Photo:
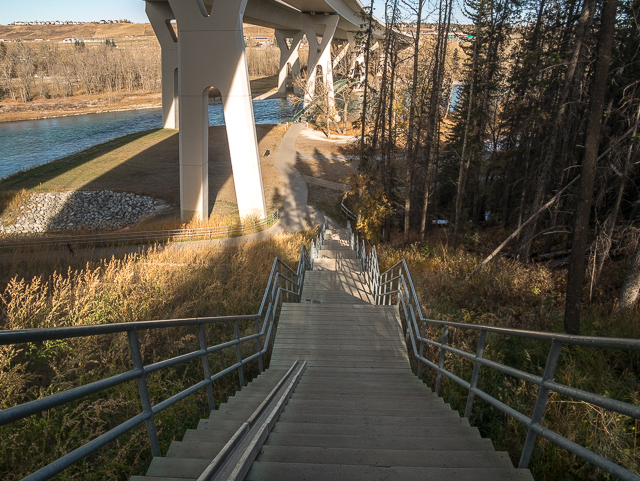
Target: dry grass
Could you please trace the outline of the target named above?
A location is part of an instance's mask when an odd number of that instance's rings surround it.
[[[25,189],[22,189],[18,191],[0,191],[0,212],[6,212],[11,213],[11,218],[7,219],[12,221],[15,220],[16,213],[19,209],[28,199],[29,195]]]
[[[284,236],[246,245],[214,249],[156,250],[145,255],[87,263],[85,267],[27,279],[15,277],[0,294],[0,329],[17,329],[193,317],[256,313],[259,306],[273,260],[276,255],[295,268],[300,246],[310,233]],[[140,407],[134,382],[118,388],[0,428],[0,478],[8,480],[19,479],[138,413]],[[126,336],[114,335],[0,348],[0,396],[4,408],[128,370],[130,365]],[[151,459],[145,430],[139,427],[86,460],[68,469],[60,479],[128,479],[130,475],[143,473]],[[176,328],[168,330],[140,332],[145,362],[169,358],[197,348],[196,330],[187,328]],[[164,452],[172,439],[181,438],[186,428],[194,428],[197,420],[206,414],[206,399],[202,392],[155,417]],[[200,360],[148,376],[153,404],[202,379]],[[212,373],[234,363],[235,352],[232,348],[211,356]],[[218,325],[208,328],[209,343],[228,341],[234,329]],[[218,403],[236,390],[232,375],[214,386]],[[248,378],[256,374],[254,365],[247,370]],[[243,326],[247,334],[253,326]]]

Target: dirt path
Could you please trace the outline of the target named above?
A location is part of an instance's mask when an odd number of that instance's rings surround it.
[[[297,152],[296,167],[306,178],[315,180],[308,180],[309,204],[325,212],[330,216],[337,219],[342,217],[340,205],[345,189],[348,190],[348,186],[344,186],[344,178],[352,171],[356,171],[354,137],[336,135],[329,139],[321,132],[310,129],[304,129],[298,137],[295,146]]]

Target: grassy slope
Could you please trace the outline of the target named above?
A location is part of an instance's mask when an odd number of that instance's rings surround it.
[[[160,199],[173,208],[166,217],[173,218],[178,217],[179,190],[178,132],[173,130],[156,130],[132,134],[113,140],[59,160],[14,175],[0,182],[0,215],[8,215],[7,207],[15,203],[14,199],[22,189],[31,192],[69,191],[78,190],[109,190],[131,192],[147,195]],[[210,127],[209,168],[210,208],[217,204],[213,214],[232,215],[237,209],[225,127]],[[273,165],[274,156],[262,158],[262,170],[267,208],[271,210],[280,207],[282,183]],[[256,129],[259,141],[259,152],[269,149],[275,153],[284,133],[284,126],[258,125]]]
[[[295,269],[301,243],[312,233],[283,236],[248,245],[213,249],[166,250],[120,260],[89,262],[85,267],[60,274],[42,275],[31,280],[15,279],[0,293],[0,330],[161,319],[257,313],[273,260],[277,256]],[[115,389],[0,428],[0,478],[8,481],[17,480],[140,412],[136,383],[127,383]],[[21,346],[16,350],[0,345],[0,397],[3,408],[118,373],[131,368],[126,336],[103,336],[98,339],[72,339],[67,341]],[[127,480],[131,475],[144,473],[151,459],[145,428],[141,425],[86,460],[73,466],[56,479]],[[206,394],[200,392],[157,416],[156,423],[164,454],[173,439],[181,439],[186,429],[195,427],[200,417],[207,417]],[[169,331],[145,331],[140,334],[144,358],[147,363],[176,356],[198,348],[197,331],[190,328],[177,328]],[[147,376],[153,405],[202,379],[201,361],[197,359],[169,370]],[[217,402],[223,401],[236,390],[235,372],[213,386]],[[235,362],[235,347],[210,356],[213,374]],[[216,325],[206,331],[211,344],[231,340],[234,329]],[[252,320],[241,326],[243,336],[256,331]],[[250,380],[256,373],[256,365],[250,365],[245,372]],[[245,357],[255,352],[255,343],[246,346]]]
[[[69,273],[9,283],[0,300],[0,328],[17,328],[255,312],[274,256],[278,255],[293,267],[302,237],[289,236],[253,245],[208,251],[154,253],[144,257],[89,265]],[[455,250],[447,246],[444,229],[422,244],[378,246],[383,269],[406,257],[427,317],[441,319],[551,331],[561,331],[564,273],[537,266],[524,266],[500,257],[467,284],[460,282],[482,256],[480,249],[492,241],[484,235],[469,238],[465,247]],[[101,397],[22,422],[19,429],[0,431],[0,477],[26,472],[77,446],[78,440],[94,436],[138,409],[134,385]],[[8,405],[69,385],[117,372],[129,362],[124,339],[109,339],[102,343],[74,341],[15,352],[0,351],[0,396]],[[633,420],[552,394],[545,417],[546,426],[633,470],[638,471],[637,426]],[[636,404],[640,403],[640,360],[638,355],[590,349],[564,349],[556,381]],[[68,470],[68,479],[126,479],[130,474],[144,471],[149,458],[145,431],[142,427],[91,459]],[[536,480],[611,479],[545,441],[538,441],[530,467]],[[489,335],[485,355],[489,358],[540,376],[548,353],[548,343],[523,341]],[[476,400],[471,422],[501,450],[508,451],[516,463],[526,435],[524,428],[480,401]],[[637,311],[623,318],[608,315],[611,292],[602,292],[585,314],[583,334],[640,338],[640,324]],[[538,391],[536,387],[482,369],[480,387],[520,411],[529,414]],[[159,423],[164,449],[206,411],[203,395],[160,416]],[[146,356],[177,355],[196,345],[193,333],[182,330],[169,336],[161,334],[144,337]],[[183,383],[199,379],[198,362],[168,374],[149,377],[154,399],[165,397]],[[444,398],[456,409],[463,412],[467,392],[444,379]],[[477,340],[476,335],[452,329],[449,338],[452,345],[473,353]],[[471,365],[447,356],[446,366],[467,380],[470,376]],[[234,390],[233,379],[216,387],[216,394],[223,397]],[[619,278],[622,265],[612,265],[605,276]],[[210,334],[220,340],[231,334],[222,330]],[[428,333],[435,340],[442,335],[437,329]],[[437,359],[437,352],[426,351],[430,359]],[[430,372],[426,380],[433,386],[434,376]],[[57,439],[71,439],[59,445]]]

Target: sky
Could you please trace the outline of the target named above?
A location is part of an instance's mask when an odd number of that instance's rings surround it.
[[[27,1],[21,0],[0,0],[0,23],[5,25],[15,21],[49,21],[54,20],[87,21],[127,19],[135,23],[148,22],[145,12],[145,2],[141,0],[31,0]],[[374,0],[374,14],[379,18],[383,17],[382,7],[385,0]],[[368,5],[370,0],[360,0],[363,4]]]
[[[0,23],[5,25],[15,21],[34,21],[38,20],[45,21],[58,20],[81,21],[111,20],[126,19],[136,23],[148,22],[145,12],[145,2],[141,0],[31,0],[27,1],[21,0],[0,0]]]

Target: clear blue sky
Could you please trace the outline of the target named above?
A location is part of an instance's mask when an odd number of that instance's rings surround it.
[[[141,0],[0,0],[0,24],[6,24],[16,21],[33,21],[37,20],[48,21],[54,20],[87,21],[127,19],[136,23],[148,21],[145,12],[145,2]]]
[[[144,0],[0,0],[0,24],[6,24],[16,21],[33,21],[37,20],[46,21],[57,20],[86,21],[128,19],[133,22],[139,23],[148,21],[144,11],[145,4]],[[382,8],[385,0],[374,0],[374,12],[380,19],[383,15]],[[369,5],[370,0],[361,0],[362,4]],[[456,16],[461,16],[458,9]]]

